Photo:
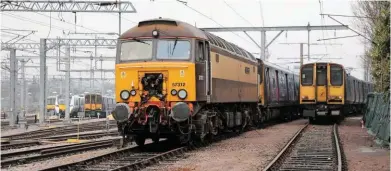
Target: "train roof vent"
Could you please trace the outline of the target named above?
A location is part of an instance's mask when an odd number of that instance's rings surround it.
[[[173,20],[163,19],[158,18],[160,19],[148,20],[139,22],[138,27],[149,25],[160,24],[172,25],[176,26],[178,25],[176,21]]]

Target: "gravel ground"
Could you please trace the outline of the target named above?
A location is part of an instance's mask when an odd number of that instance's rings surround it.
[[[237,171],[254,170],[259,170],[265,167],[278,153],[283,147],[298,130],[303,127],[307,120],[297,120],[292,122],[275,125],[264,129],[251,131],[245,133],[238,137],[233,138],[216,143],[204,148],[188,153],[187,158],[165,166],[163,165],[147,168],[144,170],[185,171],[183,170],[201,171],[206,170],[210,171],[233,170]]]
[[[360,122],[362,117],[351,117],[344,120],[339,127],[339,133],[340,137],[348,164],[348,170],[355,171],[390,171],[390,154],[389,149],[379,147],[376,144],[373,137],[367,133],[367,128],[361,128],[361,124]]]

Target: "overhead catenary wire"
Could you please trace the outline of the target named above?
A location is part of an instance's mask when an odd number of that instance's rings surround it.
[[[197,10],[188,5],[188,4],[178,0],[176,1],[182,4],[188,8],[199,14],[212,21],[216,24],[220,26],[220,27],[224,27],[224,26],[209,16],[208,16]],[[254,45],[253,43],[243,37],[236,33],[232,31],[230,32],[232,33],[244,40],[252,44],[253,45]]]

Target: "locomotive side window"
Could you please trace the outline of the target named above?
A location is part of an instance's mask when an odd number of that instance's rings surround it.
[[[341,86],[343,83],[343,71],[341,66],[335,65],[331,65],[330,71],[331,81],[330,79],[331,85],[336,86]]]
[[[148,40],[140,40],[136,41],[124,42],[121,44],[120,61],[138,60],[151,59],[153,50],[152,49],[152,41]]]
[[[303,67],[301,73],[301,84],[304,85],[313,85],[313,65],[307,65]]]
[[[215,54],[215,59],[218,64],[219,61],[219,54]]]
[[[157,59],[189,59],[190,55],[190,42],[186,40],[158,40],[157,47],[157,53],[156,55]]]
[[[204,44],[203,42],[199,42],[198,45],[197,53],[198,53],[196,60],[197,62],[201,62],[204,61],[205,57],[204,59]]]
[[[327,69],[325,65],[320,65],[322,66],[317,66],[317,69],[316,74],[317,72],[316,81],[318,86],[323,86],[327,84]]]

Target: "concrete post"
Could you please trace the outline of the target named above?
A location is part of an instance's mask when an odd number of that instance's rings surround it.
[[[21,62],[21,75],[22,79],[21,92],[21,109],[19,114],[19,118],[20,126],[23,128],[25,128],[25,124],[28,122],[25,122],[26,106],[26,99],[27,95],[26,90],[25,71],[25,65],[26,61],[23,59],[19,62]]]
[[[65,122],[70,122],[70,48],[68,45],[66,48],[66,67],[65,84],[65,108],[66,106],[65,115]]]
[[[262,60],[266,60],[266,55],[265,57],[266,53],[266,31],[261,31],[261,55],[260,59]]]
[[[11,102],[10,107],[11,111],[9,119],[9,125],[12,127],[16,126],[15,125],[15,121],[17,113],[16,108],[16,88],[17,72],[17,68],[18,64],[16,58],[16,50],[14,49],[10,49],[10,104]]]
[[[300,69],[302,67],[303,63],[303,43],[300,43]]]
[[[40,39],[40,97],[39,102],[40,106],[39,121],[40,124],[43,124],[45,120],[46,106],[46,65],[46,39]]]

